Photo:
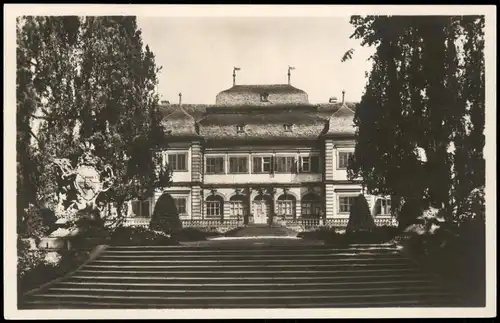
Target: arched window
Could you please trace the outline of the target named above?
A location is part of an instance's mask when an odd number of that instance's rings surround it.
[[[236,195],[230,198],[230,215],[233,217],[243,216],[246,215],[247,211],[247,199],[245,196],[241,195]]]
[[[320,215],[322,207],[321,201],[318,195],[317,195],[313,193],[309,193],[302,197],[301,202],[301,214],[303,218],[316,218]]]
[[[206,209],[206,216],[209,218],[222,218],[223,216],[223,210],[224,202],[223,198],[217,195],[211,195],[206,198],[206,203],[205,201]]]
[[[296,200],[294,196],[288,194],[284,194],[277,198],[277,214],[282,216],[289,217],[294,217],[295,213],[295,204]]]

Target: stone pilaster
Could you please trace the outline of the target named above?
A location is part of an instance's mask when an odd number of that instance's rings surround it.
[[[332,184],[325,184],[325,210],[326,218],[334,218],[336,213],[335,210],[335,204],[336,206],[335,198],[334,185]]]
[[[191,192],[191,219],[202,219],[202,207],[203,197],[201,193],[201,187],[199,186],[193,186]]]

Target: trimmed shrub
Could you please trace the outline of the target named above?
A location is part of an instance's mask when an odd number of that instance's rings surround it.
[[[370,211],[368,203],[364,195],[360,194],[356,197],[351,209],[349,220],[346,229],[346,233],[351,233],[361,231],[371,231],[375,228],[375,224]]]
[[[182,224],[179,218],[178,210],[176,208],[174,199],[168,194],[164,192],[159,198],[156,203],[150,224],[150,229],[156,231],[161,231],[167,234],[172,234],[182,229]]]

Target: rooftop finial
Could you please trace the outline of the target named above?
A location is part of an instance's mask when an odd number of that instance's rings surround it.
[[[342,90],[342,104],[346,103],[345,102],[345,90]]]
[[[233,67],[233,86],[237,85],[236,84],[236,71],[238,71],[241,69],[238,67]]]
[[[288,85],[291,85],[291,70],[294,70],[295,68],[296,67],[288,66]]]
[[[179,93],[179,107],[182,103],[182,93]]]

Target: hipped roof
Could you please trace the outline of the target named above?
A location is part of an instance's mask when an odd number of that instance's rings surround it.
[[[163,105],[160,110],[164,116],[162,123],[168,135],[175,137],[200,136],[209,139],[315,139],[322,135],[352,135],[356,132],[353,125],[354,109],[354,104],[329,103],[327,104],[307,105],[307,107],[315,107],[315,113],[308,109],[294,108],[288,105],[288,109],[280,109],[276,106],[269,109],[256,108],[252,110],[251,106],[246,109],[228,107],[224,108],[214,105],[199,104]],[[236,125],[245,125],[243,134],[237,132]],[[285,131],[284,124],[293,124],[292,132]]]

